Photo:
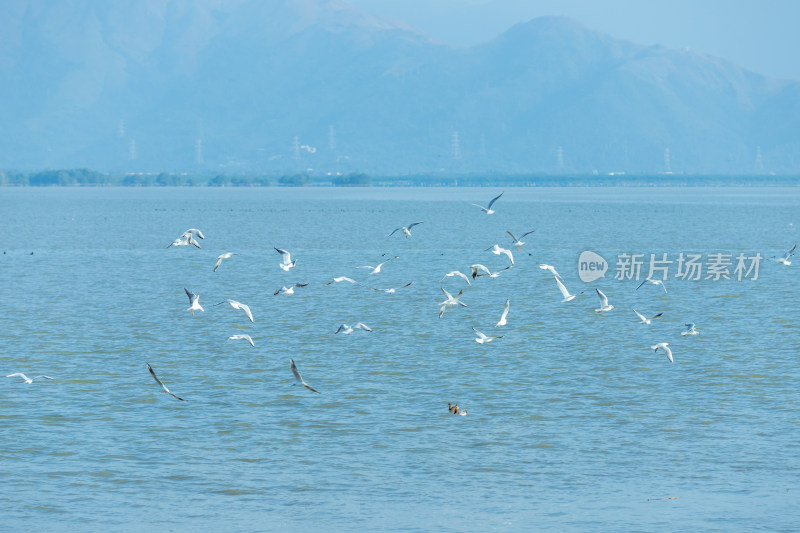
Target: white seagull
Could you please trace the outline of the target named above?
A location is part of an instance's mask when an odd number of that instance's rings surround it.
[[[181,401],[187,401],[179,397],[170,391],[160,380],[156,375],[149,363],[147,365],[150,373],[154,379],[162,388],[164,393],[166,393]]]
[[[583,294],[584,290],[576,294],[570,294],[564,285],[558,277],[554,277],[558,287],[564,298],[561,302],[567,302],[572,300],[578,296],[578,295]]]
[[[348,335],[352,333],[356,329],[362,329],[368,332],[372,332],[372,329],[360,322],[353,326],[352,327],[347,324],[341,324],[337,330],[333,333],[338,334],[339,332],[343,332]]]
[[[512,266],[514,262],[513,256],[511,250],[500,247],[498,244],[494,244],[485,250],[487,251],[491,250],[495,255],[505,254],[510,260]]]
[[[424,223],[422,222],[415,222],[409,225],[394,229],[389,235],[390,237],[395,233],[402,230],[403,235],[407,238],[407,237],[411,236],[411,234],[410,229],[416,225]]]
[[[199,244],[193,239],[191,235],[188,235],[185,239],[179,238],[175,239],[171,244],[166,247],[167,248],[174,246],[178,247],[179,246],[184,246],[193,245],[198,248],[200,248]]]
[[[231,252],[227,252],[218,256],[217,259],[216,263],[213,269],[214,272],[216,272],[223,260],[231,257],[238,254]]]
[[[505,326],[507,323],[507,318],[509,310],[509,300],[507,299],[505,303],[504,310],[499,321],[496,325],[496,327]]]
[[[481,332],[475,329],[474,325],[472,328],[475,333],[476,333],[477,337],[475,341],[480,344],[488,343],[495,339],[503,338],[503,336],[491,335],[493,336],[488,336]]]
[[[499,199],[504,193],[504,192],[492,199],[489,203],[487,207],[484,207],[480,205],[476,204],[471,205],[479,207],[482,211],[488,215],[492,214],[495,212],[492,208],[492,206],[498,198]]]
[[[487,276],[492,279],[496,279],[500,274],[502,272],[511,268],[510,265],[494,273],[491,272],[488,268],[481,264],[473,264],[475,265],[470,265],[471,273],[473,279],[483,276]],[[485,272],[482,274],[478,272]]]
[[[370,287],[370,289],[375,291],[384,292],[388,294],[393,294],[398,290],[402,288],[408,287],[414,283],[414,281],[412,281],[404,285],[396,288],[382,289],[374,288]]]
[[[540,264],[539,267],[540,269],[548,271],[555,276],[555,277],[560,280],[564,280],[563,279],[557,272],[553,266],[548,264]]]
[[[202,232],[198,229],[194,228],[190,228],[185,231],[182,236],[187,237],[185,236],[190,235],[197,238],[204,239],[204,236]]]
[[[645,324],[649,325],[653,319],[657,318],[663,315],[663,313],[659,313],[650,318],[647,318],[643,315],[634,309],[633,310],[633,311],[639,318],[643,324]]]
[[[282,255],[282,261],[279,265],[282,270],[287,271],[296,265],[296,259],[291,261],[291,254],[287,251],[277,248],[273,248]]]
[[[291,361],[291,369],[297,382],[301,384],[306,388],[312,392],[320,394],[320,393],[305,382],[299,372],[292,358]]]
[[[446,309],[446,308],[454,306],[459,305],[463,307],[467,307],[467,305],[459,300],[462,296],[464,291],[465,290],[461,289],[458,294],[454,297],[443,288],[441,288],[446,297],[446,300],[440,303],[440,308],[439,317],[440,319]]]
[[[649,283],[655,285],[659,285],[662,287],[666,295],[667,291],[667,290],[662,280],[654,280],[650,278],[646,279],[638,286],[636,290],[637,290],[646,283]]]
[[[651,346],[652,349],[657,352],[659,348],[664,350],[670,362],[672,363],[674,362],[672,352],[670,348],[668,347],[669,343],[665,342],[664,342]]]
[[[595,310],[597,313],[606,312],[611,310],[615,307],[609,304],[607,296],[603,292],[598,289],[595,289],[600,299],[601,304],[600,308]]]
[[[18,376],[22,378],[26,384],[31,384],[34,379],[43,378],[49,380],[53,380],[54,378],[44,375],[40,375],[30,378],[23,373],[17,372],[18,373],[13,373],[6,376],[7,378],[16,377]]]
[[[274,292],[274,296],[279,294],[286,296],[294,294],[294,287],[304,287],[308,285],[307,283],[297,283],[289,287],[283,286]]]
[[[376,266],[360,266],[354,267],[359,269],[364,268],[370,269],[372,270],[371,274],[376,275],[381,271],[381,267],[389,261],[393,259],[395,259],[399,256],[395,256],[395,257],[387,259],[387,260],[381,263]]]
[[[348,277],[344,276],[338,276],[340,277],[335,277],[330,281],[326,283],[326,285],[330,285],[334,283],[344,282],[348,282],[354,284],[358,283],[356,281]]]
[[[250,336],[246,334],[236,334],[229,337],[227,338],[230,340],[247,340],[250,344],[250,345],[254,347],[254,342]]]
[[[453,277],[458,276],[465,280],[471,287],[471,283],[468,277],[460,271],[456,270],[457,271],[452,271],[444,275],[440,280],[440,282],[446,278],[447,277]]]
[[[507,234],[511,236],[512,240],[513,240],[512,245],[517,247],[517,250],[520,251],[522,246],[525,244],[522,240],[527,235],[535,232],[535,229],[522,234],[520,238],[518,238],[513,234],[509,231],[506,231]]]
[[[199,300],[199,294],[195,294],[189,291],[188,289],[184,288],[185,292],[190,300],[190,308],[186,309],[189,310],[193,316],[195,311],[199,310],[205,312],[201,305],[200,307]]]
[[[244,311],[251,322],[254,322],[253,316],[249,307],[243,303],[230,299],[226,300],[213,305],[218,306],[227,303],[234,309],[240,309]]]
[[[682,336],[695,335],[699,334],[699,331],[696,330],[695,325],[694,323],[689,323],[684,325],[688,328],[686,330],[682,332]]]
[[[791,264],[790,258],[794,253],[796,249],[797,244],[795,243],[793,246],[782,258],[778,258],[776,261],[787,266],[790,266]]]

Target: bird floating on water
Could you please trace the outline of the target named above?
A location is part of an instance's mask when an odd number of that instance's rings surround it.
[[[213,305],[218,306],[227,303],[234,309],[243,310],[251,322],[254,322],[253,316],[249,306],[240,302],[230,299],[226,300]]]
[[[647,325],[651,324],[651,321],[663,315],[663,313],[659,313],[650,318],[647,318],[643,315],[634,309],[633,310],[633,311],[639,318],[643,324],[647,324]]]
[[[395,233],[398,231],[402,231],[403,235],[407,238],[407,237],[411,236],[411,234],[410,229],[416,225],[418,225],[423,223],[425,222],[415,222],[407,226],[399,227],[392,231],[389,235],[390,237]]]
[[[236,334],[229,337],[227,338],[230,340],[247,340],[250,344],[250,345],[254,347],[255,345],[253,340],[249,335],[245,334]]]
[[[154,379],[162,388],[164,393],[166,393],[181,401],[187,401],[182,398],[176,395],[169,390],[161,381],[156,375],[152,367],[148,363],[147,365],[150,373]]]
[[[665,352],[667,357],[672,364],[674,362],[672,352],[669,347],[669,343],[663,342],[650,347],[657,352],[660,348]]]
[[[236,253],[232,252],[227,252],[218,256],[217,259],[216,263],[213,269],[214,272],[216,272],[223,260],[232,257],[233,255],[237,255]]]
[[[288,271],[296,265],[296,259],[292,261],[290,252],[280,249],[274,248],[277,252],[281,254],[282,258],[282,262],[278,264],[283,271]]]
[[[482,211],[488,215],[492,214],[495,212],[492,208],[493,204],[505,193],[503,191],[502,193],[491,200],[486,207],[477,204],[473,204],[471,205],[479,207]]]
[[[291,361],[291,369],[297,383],[294,384],[299,383],[312,392],[320,394],[320,392],[316,390],[304,381],[297,368],[292,358]]]
[[[35,376],[31,378],[27,376],[23,373],[17,372],[18,373],[13,373],[6,376],[7,378],[16,377],[21,377],[26,384],[31,384],[35,379],[42,378],[49,380],[53,380],[54,378],[45,375],[41,375]]]
[[[191,305],[188,309],[194,317],[194,311],[198,310],[205,312],[201,305],[200,307],[199,300],[199,294],[195,294],[189,291],[188,289],[184,288],[185,292],[189,299]]]

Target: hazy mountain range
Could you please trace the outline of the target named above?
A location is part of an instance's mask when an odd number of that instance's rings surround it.
[[[400,24],[370,16],[338,1],[308,0],[29,0],[3,3],[0,16],[0,169],[63,168],[89,167],[104,171],[281,172],[301,170],[388,173],[483,171],[569,173],[646,172],[731,173],[800,172],[800,82],[768,78],[702,53],[641,46],[596,32],[565,18],[542,18],[516,25],[483,46],[456,48]]]

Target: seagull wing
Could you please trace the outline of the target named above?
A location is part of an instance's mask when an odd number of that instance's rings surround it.
[[[663,315],[663,313],[659,313],[650,318],[650,320],[653,320]]]
[[[398,288],[405,288],[413,284],[416,281],[412,281],[408,283]]]
[[[601,307],[604,307],[608,306],[608,299],[606,295],[601,291],[597,288],[596,291],[601,301]]]
[[[389,235],[391,237],[393,234],[402,229],[403,228],[396,228],[396,229],[392,231]]]
[[[181,401],[186,401],[179,397],[170,391],[160,380],[156,375],[149,363],[147,365],[150,373],[154,379],[162,388],[164,392],[169,394],[175,398]]]
[[[509,310],[509,300],[507,299],[505,303],[504,309],[501,316],[500,322],[504,324],[506,323],[507,318]]]
[[[634,309],[633,308],[633,312],[640,318],[642,322],[645,322],[647,320],[645,316],[644,316],[640,313]]]
[[[562,294],[564,298],[569,298],[567,297],[572,296],[570,294],[564,285],[559,279],[558,277],[554,277],[558,287]]]
[[[642,281],[639,286],[637,286],[636,290],[637,290],[642,286],[650,280],[646,279]]]
[[[521,239],[530,234],[534,233],[536,230],[534,229],[532,230],[527,232],[523,234],[522,235],[520,238]]]
[[[187,289],[185,288],[184,290],[188,297],[190,302],[190,306],[193,303],[195,299],[199,297],[199,295],[197,295],[191,292]]]
[[[505,193],[503,191],[501,194],[492,199],[489,203],[487,207],[487,209],[491,209],[493,204]]]
[[[215,273],[221,264],[223,259],[223,256],[219,256],[213,269],[213,270]]]
[[[276,251],[282,255],[282,260],[284,264],[288,264],[291,263],[291,254],[287,251],[281,249],[275,248]]]
[[[409,230],[416,225],[418,225],[423,223],[425,222],[421,221],[419,222],[415,222],[406,227]]]
[[[353,327],[355,328],[359,328],[369,332],[373,332],[371,331],[373,330],[363,323],[360,322]]]
[[[507,234],[509,234],[514,242],[518,242],[519,241],[510,231],[506,231]]]
[[[291,369],[294,376],[297,381],[302,383],[303,381],[302,377],[299,372],[293,360],[294,359],[290,359],[291,363]]]
[[[254,322],[253,316],[249,307],[249,306],[240,303],[240,308],[245,311],[246,314],[251,322]]]

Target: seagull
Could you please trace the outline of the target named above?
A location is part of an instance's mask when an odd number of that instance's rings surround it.
[[[461,272],[457,270],[448,273],[443,276],[440,280],[440,282],[446,278],[447,277],[453,277],[458,276],[462,278],[471,286],[471,283],[469,279],[466,275]]]
[[[243,310],[252,323],[254,321],[253,316],[249,307],[243,303],[230,299],[226,300],[213,305],[218,306],[227,303],[234,309],[239,309]]]
[[[305,382],[299,372],[292,358],[291,361],[291,369],[297,382],[301,384],[306,388],[312,392],[320,394],[320,393]]]
[[[372,332],[372,329],[360,322],[352,327],[347,324],[341,324],[337,330],[333,333],[338,334],[339,332],[343,332],[347,335],[351,334],[355,329],[362,329],[368,332]]]
[[[601,308],[594,310],[599,313],[608,311],[613,310],[614,306],[609,304],[607,296],[603,292],[598,289],[595,289],[600,299],[601,303]]]
[[[535,229],[522,234],[520,238],[515,237],[510,231],[506,231],[507,234],[510,235],[513,241],[512,245],[517,247],[517,250],[520,251],[522,246],[525,244],[521,239],[522,239],[529,234],[534,233]]]
[[[650,318],[647,318],[643,315],[634,309],[633,308],[634,313],[638,316],[643,324],[645,324],[649,325],[653,319],[657,318],[663,315],[663,313],[659,313]]]
[[[684,325],[688,328],[686,330],[682,332],[682,336],[695,335],[699,334],[699,331],[696,330],[695,325],[694,323],[689,323]]]
[[[358,283],[356,281],[348,277],[344,276],[338,276],[340,277],[335,277],[325,285],[330,285],[334,283],[344,282],[345,281],[354,284]]]
[[[308,283],[297,283],[289,287],[283,286],[279,289],[275,291],[274,295],[278,295],[280,293],[285,296],[289,295],[294,294],[294,287],[304,287],[308,285]]]
[[[496,325],[496,327],[505,326],[507,323],[507,317],[509,310],[509,300],[507,299],[505,303],[504,310],[499,321]]]
[[[160,380],[156,375],[149,363],[147,365],[150,373],[154,379],[162,388],[164,393],[166,393],[181,401],[187,401],[179,397],[170,391]]]
[[[365,268],[372,269],[371,275],[376,275],[381,271],[381,267],[389,261],[393,259],[395,259],[399,256],[395,256],[395,257],[388,259],[385,261],[381,263],[376,266],[358,266],[354,268]]]
[[[473,204],[471,205],[479,207],[482,211],[488,215],[490,215],[494,213],[495,212],[492,208],[492,206],[496,200],[500,198],[504,193],[501,193],[501,194],[494,198],[490,201],[487,207],[484,207],[477,204]]]
[[[250,345],[254,347],[254,342],[250,336],[246,334],[236,334],[229,337],[227,338],[230,340],[247,340],[250,344]]]
[[[291,261],[291,254],[287,251],[281,249],[275,248],[276,251],[282,255],[282,261],[279,265],[282,270],[287,271],[296,265],[296,259]]]
[[[184,239],[180,238],[175,239],[171,244],[166,247],[167,248],[174,246],[184,246],[193,245],[198,248],[200,247],[196,240],[193,239],[191,234],[187,234]]]
[[[562,294],[564,298],[561,302],[567,302],[572,300],[578,296],[578,295],[583,294],[584,290],[576,294],[570,294],[564,285],[558,277],[554,277],[558,287]]]
[[[49,380],[53,380],[54,378],[44,375],[40,375],[30,378],[23,373],[16,372],[18,373],[13,373],[6,376],[8,378],[14,377],[18,376],[22,378],[26,384],[31,384],[34,379],[43,378]]]
[[[670,348],[668,347],[669,343],[665,342],[664,342],[651,346],[652,349],[657,352],[659,348],[664,350],[670,362],[672,363],[674,362],[672,352]]]
[[[198,310],[205,312],[201,305],[200,307],[199,300],[199,294],[191,293],[188,289],[184,288],[185,291],[190,301],[190,308],[186,309],[191,312],[192,316],[194,315],[194,311]]]
[[[226,259],[238,254],[231,252],[227,252],[220,255],[217,258],[217,260],[213,270],[215,273],[221,264],[223,259]]]
[[[483,276],[487,276],[492,279],[496,279],[500,274],[502,272],[511,268],[510,265],[494,273],[490,272],[488,268],[481,264],[470,265],[471,270],[473,279]],[[479,274],[478,271],[484,272],[484,274]]]
[[[636,290],[637,290],[646,283],[649,283],[655,285],[659,285],[662,287],[666,295],[667,291],[667,290],[662,280],[654,280],[650,278],[646,279],[638,286]]]
[[[388,294],[393,294],[398,290],[402,288],[408,287],[414,283],[414,281],[412,281],[400,287],[385,289],[379,289],[370,287],[371,289],[372,290],[377,291],[384,292]]]
[[[789,266],[791,265],[791,261],[789,259],[794,253],[796,249],[797,244],[795,243],[793,246],[783,257],[776,260],[779,263]]]
[[[456,415],[465,416],[467,415],[467,410],[460,410],[459,406],[455,404],[452,408],[451,412]]]
[[[558,280],[563,280],[563,278],[557,273],[555,269],[552,265],[544,264],[540,264],[539,267],[540,269],[548,271],[555,276]]]
[[[510,260],[512,266],[514,262],[513,256],[511,250],[500,247],[497,243],[485,250],[487,251],[491,250],[495,255],[499,255],[502,253],[506,255]]]
[[[407,237],[411,236],[411,234],[410,229],[416,225],[421,224],[424,222],[415,222],[407,226],[399,227],[401,228],[396,228],[394,231],[389,234],[390,238],[395,232],[402,230],[403,235],[407,238]]]
[[[495,339],[503,338],[503,336],[495,336],[497,335],[488,336],[481,332],[475,329],[474,325],[472,328],[478,337],[474,340],[480,344],[488,343]]]
[[[458,294],[454,297],[443,288],[441,288],[447,299],[439,304],[440,306],[439,319],[442,316],[446,308],[457,305],[459,305],[463,307],[467,307],[467,305],[459,300],[463,294],[463,289],[460,290]]]
[[[186,237],[188,235],[202,239],[204,239],[204,236],[202,232],[198,229],[194,228],[190,228],[184,232],[182,236]]]

